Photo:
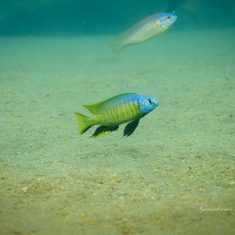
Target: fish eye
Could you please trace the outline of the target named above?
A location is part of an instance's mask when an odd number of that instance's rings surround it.
[[[168,16],[167,15],[167,19],[170,19],[172,17]]]
[[[148,103],[148,104],[152,104],[152,100],[151,99],[147,99]]]

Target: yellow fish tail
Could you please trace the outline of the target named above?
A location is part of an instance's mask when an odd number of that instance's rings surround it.
[[[92,126],[93,126],[93,124],[90,120],[90,118],[86,116],[79,113],[75,113],[76,117],[76,120],[79,126],[80,130],[80,134],[82,134],[86,131]]]

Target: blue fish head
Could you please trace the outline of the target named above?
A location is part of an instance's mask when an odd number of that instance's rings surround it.
[[[142,115],[145,115],[155,109],[159,104],[159,99],[155,99],[149,96],[140,96],[139,100],[139,104],[140,112]]]
[[[171,13],[167,13],[163,12],[164,13],[160,13],[156,15],[157,26],[158,24],[161,28],[166,30],[167,29],[177,20],[177,16]]]

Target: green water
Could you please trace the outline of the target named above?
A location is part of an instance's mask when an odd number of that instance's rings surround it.
[[[69,15],[62,19],[60,26],[52,19],[51,8],[73,10],[73,0],[62,6],[41,0],[39,6],[32,7],[26,12],[32,21],[23,28],[16,12],[25,12],[17,1],[12,1],[12,5],[1,8],[4,16],[0,24],[1,35],[0,42],[0,191],[0,234],[31,234],[35,235],[72,234],[112,234],[116,235],[149,234],[234,234],[234,201],[235,113],[235,58],[234,51],[235,31],[230,10],[225,18],[224,9],[232,9],[233,4],[229,5],[229,1],[224,2],[212,12],[208,3],[196,11],[191,11],[183,5],[178,5],[178,21],[166,33],[146,43],[128,48],[118,56],[114,55],[108,44],[116,34],[132,22],[149,14],[153,6],[153,0],[140,5],[137,1],[121,1],[116,5],[98,5],[107,14],[102,14],[95,25],[89,17],[91,13],[83,12],[87,23],[76,31],[73,24],[69,21]],[[80,136],[73,112],[80,112],[90,115],[81,105],[97,102],[124,92],[134,92],[160,98],[160,104],[158,108],[142,119],[135,133],[127,138],[122,137],[123,126],[117,131],[108,136],[97,138],[89,138],[94,128]],[[43,21],[39,23],[33,18],[33,13],[44,10]],[[119,23],[113,14],[106,12],[122,12]],[[156,10],[167,7],[164,0],[157,4]],[[116,20],[112,30],[112,21],[105,24],[107,15]],[[6,27],[17,21],[18,25],[17,31]],[[211,15],[222,16],[223,20],[212,20]],[[195,2],[201,6],[200,1],[188,1]]]

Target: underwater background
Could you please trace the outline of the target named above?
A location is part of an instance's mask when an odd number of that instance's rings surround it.
[[[17,234],[45,235],[58,234],[121,234],[125,235],[140,234],[234,234],[235,203],[235,170],[234,165],[235,149],[235,3],[231,0],[158,0],[83,1],[67,0],[0,0],[0,186],[0,235]],[[160,106],[144,118],[133,135],[127,138],[122,136],[123,127],[110,135],[97,138],[89,138],[94,128],[80,136],[74,113],[79,112],[90,115],[81,105],[98,102],[124,92],[133,92],[160,98]],[[163,11],[172,12],[179,17],[169,30],[147,42],[127,48],[117,56],[110,50],[109,43],[118,35],[140,20],[154,13]]]
[[[170,12],[174,12],[179,16],[178,23],[174,28],[183,30],[191,28],[195,29],[210,28],[223,28],[234,27],[235,23],[235,5],[233,0],[214,0],[213,2],[200,0],[162,0],[158,1],[152,0],[123,0],[119,1],[101,0],[89,0],[85,1],[73,0],[10,0],[0,0],[0,35],[83,35],[88,35],[114,33],[121,31],[132,24],[149,15],[154,13],[163,11]]]

